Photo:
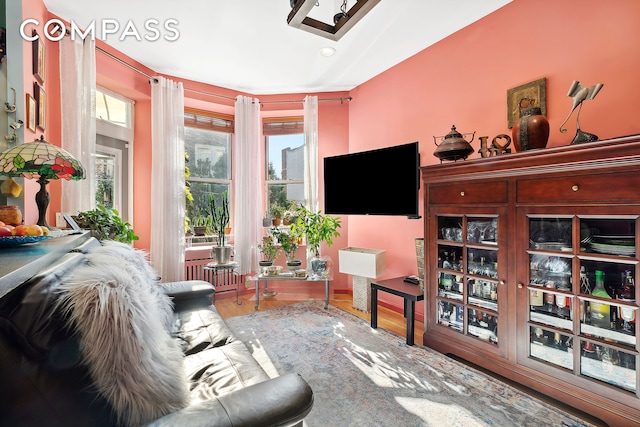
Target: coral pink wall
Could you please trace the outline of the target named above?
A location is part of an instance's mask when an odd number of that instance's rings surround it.
[[[506,94],[508,89],[545,77],[547,81],[547,114],[551,129],[549,146],[568,145],[575,134],[575,112],[567,125],[568,133],[560,134],[559,126],[569,113],[572,100],[565,95],[574,79],[588,86],[604,82],[604,86],[595,100],[585,102],[580,117],[581,128],[604,139],[617,136],[640,133],[640,105],[636,99],[640,89],[638,74],[640,66],[640,3],[636,0],[614,0],[606,3],[598,0],[558,0],[551,2],[532,0],[515,0],[492,14],[443,40],[351,91],[349,126],[349,151],[353,152],[420,140],[421,165],[435,164],[433,135],[445,135],[454,123],[461,132],[476,132],[476,137],[486,135],[492,138],[498,134],[511,133],[507,126]],[[385,249],[387,253],[387,277],[416,274],[414,239],[423,235],[423,222],[399,218],[350,216],[348,245]],[[384,295],[382,299],[402,308],[402,300]],[[480,147],[476,139],[473,144],[476,150]]]

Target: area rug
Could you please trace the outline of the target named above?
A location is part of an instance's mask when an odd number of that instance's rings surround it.
[[[333,306],[325,310],[321,301],[310,301],[226,319],[228,325],[247,346],[271,376],[292,372],[300,373],[313,388],[315,399],[314,407],[304,421],[308,427],[406,426],[591,426],[585,422],[490,376],[423,346],[407,346],[404,338],[381,329],[371,329],[367,321]]]

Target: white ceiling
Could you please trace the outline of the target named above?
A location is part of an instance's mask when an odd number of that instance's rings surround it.
[[[156,72],[254,94],[284,94],[350,90],[420,51],[503,6],[513,0],[383,0],[337,42],[288,26],[287,17],[291,8],[288,0],[43,0],[48,10],[66,21],[72,21],[81,28],[87,28],[95,21],[97,37],[102,38],[101,25],[116,20],[121,28],[106,38],[107,43]],[[161,27],[169,19],[177,19],[178,40],[170,42],[162,39],[150,41],[143,38],[154,35],[145,29],[145,20],[158,19],[161,37],[173,35]],[[329,23],[341,4],[342,0],[319,0],[319,5],[309,15]],[[130,19],[134,26],[128,29],[138,32],[143,39],[139,42],[132,34],[120,39]],[[330,57],[322,57],[319,52],[322,47],[334,47],[337,53]],[[356,0],[349,0],[348,8],[354,4]]]

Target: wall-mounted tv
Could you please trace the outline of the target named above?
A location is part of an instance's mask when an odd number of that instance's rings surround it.
[[[418,209],[419,175],[420,160],[418,142],[367,151],[329,157],[324,157],[324,213],[335,215],[385,215],[419,217]]]

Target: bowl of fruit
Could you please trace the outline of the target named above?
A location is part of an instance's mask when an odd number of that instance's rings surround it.
[[[47,227],[36,225],[38,224],[23,224],[14,226],[0,221],[0,247],[9,247],[32,243],[36,243],[44,240],[52,238]]]

